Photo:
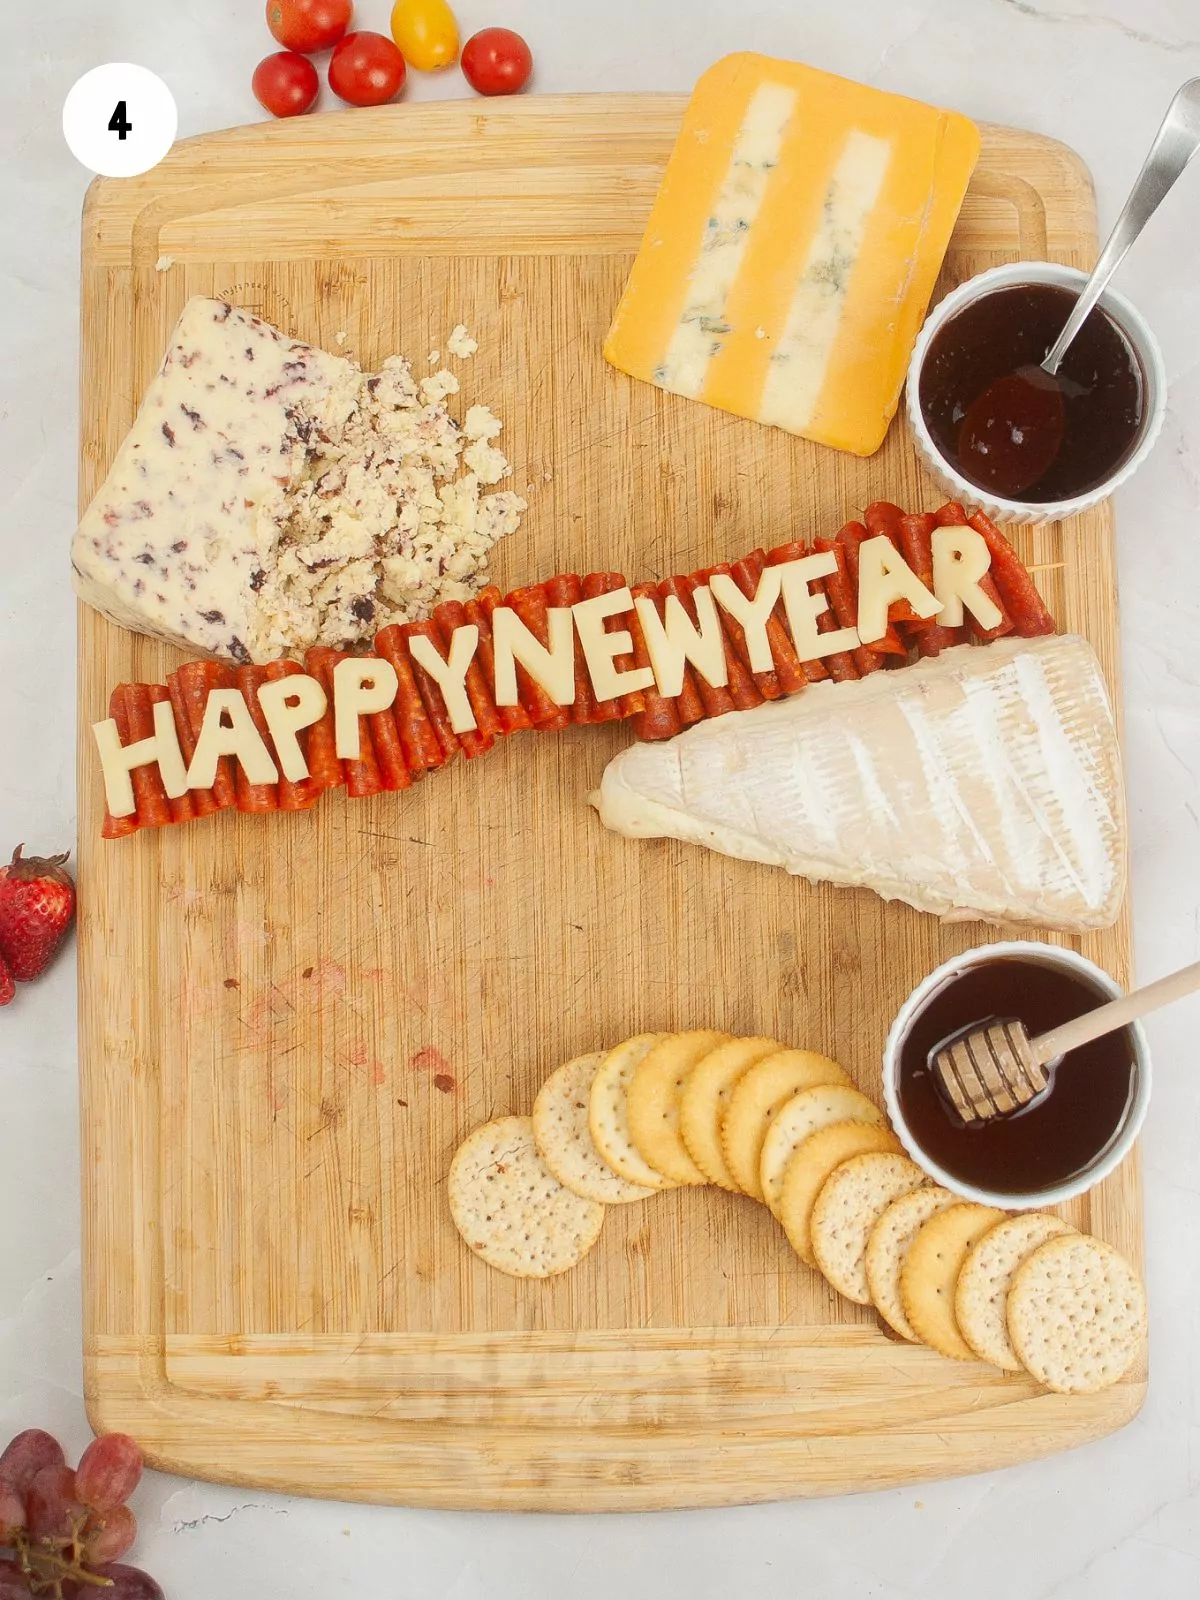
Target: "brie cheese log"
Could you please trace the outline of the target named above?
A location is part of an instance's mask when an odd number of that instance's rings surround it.
[[[1126,823],[1118,741],[1100,665],[1087,642],[1072,635],[961,646],[897,672],[881,672],[851,683],[813,685],[796,697],[708,720],[665,743],[636,743],[612,759],[592,800],[606,826],[632,837],[667,837],[700,844],[737,858],[778,866],[813,881],[863,887],[949,919],[1023,923],[1075,932],[1111,926],[1121,906],[1126,872]]]

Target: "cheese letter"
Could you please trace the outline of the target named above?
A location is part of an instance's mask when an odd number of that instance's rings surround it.
[[[809,587],[811,581],[830,575],[837,570],[837,558],[833,551],[813,553],[796,561],[784,563],[774,569],[780,574],[783,600],[789,628],[800,660],[810,660],[852,649],[860,643],[858,631],[849,627],[822,633],[817,629],[817,619],[830,608],[825,593],[814,594]]]
[[[681,693],[686,662],[690,662],[712,687],[723,687],[729,680],[722,633],[711,591],[705,584],[692,591],[698,622],[694,624],[677,596],[668,593],[665,599],[664,616],[660,617],[655,601],[648,596],[639,596],[634,603],[643,631],[658,690],[664,697],[673,698]]]
[[[398,678],[394,667],[384,659],[366,657],[346,657],[333,668],[333,686],[335,721],[335,751],[340,760],[362,760],[359,717],[388,709],[395,700],[398,689]]]
[[[862,643],[869,644],[880,639],[887,632],[889,606],[895,602],[906,599],[920,618],[930,618],[942,610],[941,602],[923,585],[885,534],[863,541],[859,550],[858,634]]]
[[[571,608],[555,607],[547,609],[549,648],[543,645],[510,607],[498,607],[492,615],[496,703],[500,706],[516,706],[519,701],[515,666],[518,661],[558,706],[572,706],[575,696],[574,625]]]
[[[235,688],[210,690],[201,730],[187,774],[188,787],[196,789],[207,789],[213,787],[219,758],[223,755],[233,756],[239,761],[248,781],[254,785],[278,782],[279,772],[264,741],[255,726],[241,691]]]
[[[971,612],[982,630],[998,627],[1002,619],[1002,612],[979,585],[979,580],[990,570],[991,558],[986,542],[978,532],[967,526],[937,527],[932,533],[934,591],[943,606],[940,622],[947,627],[962,626],[964,607]]]
[[[743,627],[745,635],[751,672],[770,672],[775,665],[767,633],[767,624],[781,593],[782,581],[779,567],[766,567],[763,572],[755,595],[752,599],[744,595],[731,575],[715,573],[709,581],[712,593],[718,604]]]
[[[292,783],[299,782],[311,775],[297,737],[297,731],[317,723],[327,710],[327,698],[323,689],[316,679],[304,674],[296,674],[283,679],[263,683],[258,690],[259,705],[265,716],[283,776]]]
[[[615,657],[632,654],[633,644],[628,630],[607,631],[604,624],[606,618],[632,611],[635,605],[630,590],[626,587],[578,602],[571,607],[596,701],[608,701],[626,693],[653,686],[655,676],[650,668],[634,668],[619,672],[614,665]]]
[[[161,701],[153,706],[154,735],[126,746],[122,746],[116,721],[110,719],[94,724],[93,731],[100,754],[108,811],[115,818],[133,815],[137,809],[130,773],[135,768],[157,762],[165,791],[169,798],[179,798],[188,791],[189,781],[179,744],[172,708],[169,701]]]
[[[465,677],[476,652],[479,636],[478,625],[468,623],[453,630],[448,658],[443,658],[431,640],[416,632],[407,639],[413,659],[434,678],[442,692],[452,729],[456,733],[472,731],[478,726],[465,688]]]

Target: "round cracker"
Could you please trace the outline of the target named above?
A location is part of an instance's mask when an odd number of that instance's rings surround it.
[[[733,1088],[721,1126],[721,1147],[728,1169],[740,1188],[755,1199],[763,1200],[759,1170],[762,1147],[768,1127],[784,1102],[798,1091],[823,1084],[850,1084],[850,1078],[836,1062],[815,1052],[789,1048],[768,1056],[753,1065]]]
[[[733,1192],[741,1192],[727,1165],[721,1148],[720,1126],[732,1089],[749,1068],[759,1061],[783,1048],[778,1041],[764,1037],[734,1038],[717,1047],[697,1063],[686,1083],[680,1104],[680,1132],[688,1152],[709,1181]]]
[[[872,1123],[848,1121],[830,1125],[811,1134],[795,1152],[786,1171],[780,1197],[778,1217],[794,1249],[807,1264],[816,1266],[811,1244],[810,1224],[814,1206],[821,1189],[838,1166],[856,1155],[879,1152],[901,1152],[901,1145],[888,1128]]]
[[[545,1278],[573,1268],[597,1242],[605,1214],[604,1206],[573,1193],[555,1178],[538,1153],[531,1117],[507,1116],[488,1123],[475,1130],[459,1148],[449,1169],[448,1194],[452,1218],[470,1249],[490,1265],[510,1275],[525,1278]]]
[[[693,1069],[702,1058],[729,1039],[729,1035],[711,1030],[694,1030],[665,1036],[651,1049],[634,1071],[627,1093],[629,1131],[635,1146],[646,1162],[680,1185],[703,1184],[709,1181],[687,1151],[680,1133],[679,1117],[682,1092]]]
[[[959,1197],[941,1186],[928,1185],[903,1196],[889,1205],[876,1222],[868,1239],[864,1260],[864,1266],[872,1302],[880,1315],[893,1330],[906,1340],[919,1343],[917,1334],[905,1315],[900,1290],[900,1274],[909,1248],[918,1231],[932,1216],[959,1202]]]
[[[599,1066],[592,1084],[589,1107],[589,1130],[600,1156],[615,1173],[632,1183],[656,1189],[674,1188],[674,1181],[647,1164],[633,1144],[628,1123],[627,1092],[636,1067],[665,1035],[646,1033],[627,1039],[610,1051]]]
[[[900,1290],[904,1313],[919,1339],[949,1358],[975,1360],[975,1354],[960,1332],[954,1315],[954,1298],[958,1275],[969,1251],[989,1229],[1004,1219],[1007,1213],[997,1208],[966,1202],[951,1205],[930,1218],[918,1231],[909,1248],[900,1275]]]
[[[534,1137],[543,1160],[553,1175],[576,1195],[604,1204],[621,1204],[641,1200],[656,1192],[653,1187],[634,1183],[613,1171],[598,1152],[589,1129],[590,1091],[598,1069],[605,1058],[604,1051],[573,1059],[558,1068],[544,1083],[535,1100],[532,1114]]]
[[[785,1101],[769,1124],[763,1142],[759,1165],[759,1177],[764,1200],[776,1215],[784,1174],[793,1154],[809,1134],[840,1121],[885,1122],[884,1114],[870,1099],[847,1083],[832,1083],[798,1091]]]
[[[811,1247],[818,1267],[838,1292],[859,1304],[870,1304],[870,1293],[863,1260],[869,1235],[878,1218],[891,1202],[927,1183],[927,1177],[920,1167],[906,1156],[892,1152],[874,1152],[852,1157],[836,1168],[818,1193],[810,1221]]]
[[[1016,1353],[1029,1373],[1046,1387],[1061,1393],[1093,1393],[1119,1381],[1137,1357],[1145,1336],[1147,1315],[1144,1289],[1133,1266],[1110,1245],[1092,1237],[1072,1232],[1051,1239],[1033,1251],[1017,1269],[1007,1298],[1007,1326]]]
[[[1027,1256],[1047,1240],[1074,1229],[1060,1218],[1041,1211],[1008,1217],[987,1232],[968,1252],[958,1277],[954,1305],[956,1322],[965,1340],[978,1357],[1010,1372],[1023,1368],[1008,1333],[1006,1314],[1008,1295],[1015,1272]]]

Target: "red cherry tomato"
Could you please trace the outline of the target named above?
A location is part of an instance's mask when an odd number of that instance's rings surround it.
[[[310,54],[331,48],[344,36],[351,20],[353,5],[351,0],[267,0],[266,17],[268,28],[275,39],[289,50]]]
[[[316,68],[306,56],[290,51],[281,51],[267,57],[259,63],[253,75],[252,86],[255,97],[268,112],[279,118],[294,116],[308,112],[318,99],[320,83]]]
[[[532,72],[533,60],[529,47],[520,35],[505,28],[491,27],[482,30],[471,37],[463,48],[461,56],[462,70],[468,82],[478,93],[489,96],[517,93],[525,86]]]
[[[347,35],[335,48],[329,64],[329,84],[334,93],[349,104],[360,106],[377,106],[391,100],[404,84],[406,72],[403,56],[391,39],[374,32],[362,31]]]

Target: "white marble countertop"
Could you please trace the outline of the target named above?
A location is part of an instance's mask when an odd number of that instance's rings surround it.
[[[1200,1015],[1195,1003],[1149,1022],[1158,1079],[1143,1143],[1153,1372],[1146,1408],[1125,1432],[1067,1455],[993,1475],[851,1498],[715,1512],[570,1519],[420,1512],[304,1502],[150,1475],[135,1501],[144,1528],[136,1557],[176,1599],[526,1600],[679,1597],[871,1596],[873,1600],[1122,1600],[1133,1591],[1152,1600],[1200,1595],[1200,1084],[1195,1044]],[[44,0],[7,25],[0,67],[0,211],[6,219],[0,262],[0,505],[0,844],[56,849],[74,837],[74,606],[65,571],[75,506],[78,217],[87,178],[61,140],[60,103],[79,73],[104,61],[136,61],[162,74],[178,98],[182,135],[256,119],[249,74],[270,48],[260,1]],[[532,42],[541,91],[686,90],[706,64],[731,49],[761,49],[1055,136],[1079,150],[1096,177],[1102,225],[1110,224],[1173,89],[1200,69],[1199,0],[844,0],[840,6],[784,0],[608,0],[600,7],[569,0],[459,0],[464,36],[489,22],[515,26]],[[1171,378],[1170,413],[1156,454],[1119,501],[1123,663],[1133,840],[1137,964],[1146,979],[1200,956],[1200,163],[1169,199],[1120,281],[1159,333]],[[77,1451],[89,1436],[80,1396],[78,1167],[72,962],[68,959],[0,1016],[0,1430],[48,1426]],[[466,93],[455,75],[415,82],[414,98]],[[358,24],[385,30],[390,0],[358,0]]]

